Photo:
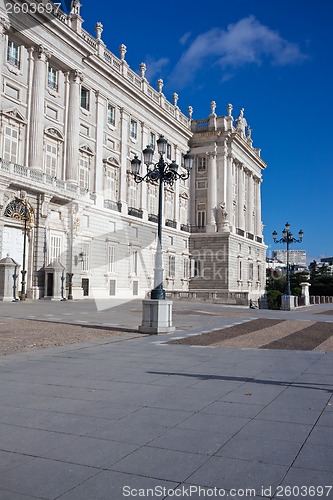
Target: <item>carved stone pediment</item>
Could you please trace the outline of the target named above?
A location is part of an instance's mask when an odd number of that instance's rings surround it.
[[[105,159],[103,159],[103,163],[106,164],[119,167],[120,165],[118,160],[113,156],[110,156]]]
[[[91,147],[87,144],[84,144],[79,147],[80,152],[87,154],[91,156],[94,156],[95,154]]]
[[[64,141],[64,136],[61,131],[54,127],[49,127],[45,129],[45,135],[46,135],[52,138],[60,141]]]
[[[20,112],[17,108],[10,108],[12,109],[2,110],[0,113],[3,116],[7,118],[15,121],[20,123],[24,125],[26,125],[27,121],[26,119]]]

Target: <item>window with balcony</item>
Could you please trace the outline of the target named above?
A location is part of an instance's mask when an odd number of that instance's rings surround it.
[[[89,189],[89,174],[90,168],[89,157],[85,155],[81,154],[80,158],[79,159],[79,184],[80,188],[87,190]]]
[[[61,261],[62,245],[62,238],[60,235],[52,234],[51,232],[50,236],[49,245],[49,253],[48,251],[49,257],[49,262],[57,261],[59,262]]]
[[[58,149],[56,144],[54,143],[46,143],[45,146],[44,167],[44,172],[52,177],[57,177],[58,157]]]
[[[105,199],[107,199],[113,201],[117,201],[118,199],[118,168],[109,166],[106,170],[105,175]]]
[[[173,255],[169,255],[168,258],[168,277],[171,278],[175,278],[175,256]]]
[[[3,159],[10,162],[14,163],[18,163],[18,156],[19,136],[19,132],[18,128],[9,125],[5,125],[4,129],[3,150]]]

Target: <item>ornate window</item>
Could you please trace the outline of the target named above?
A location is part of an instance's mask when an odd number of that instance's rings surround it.
[[[171,278],[175,278],[175,256],[173,255],[169,255],[168,258],[168,277]]]
[[[46,143],[45,146],[44,170],[46,174],[51,176],[52,177],[56,177],[57,175],[58,153],[58,149],[56,144],[52,143]]]
[[[174,220],[174,192],[170,190],[165,190],[165,218],[170,220]]]
[[[158,211],[158,186],[153,184],[148,184],[148,208],[149,214],[157,215]]]
[[[116,246],[114,245],[109,245],[108,248],[108,257],[107,255],[108,261],[108,272],[111,273],[115,273],[116,271]]]
[[[49,257],[49,262],[58,261],[60,261],[62,250],[62,238],[60,235],[52,234],[51,232],[50,236]]]
[[[81,266],[82,271],[89,271],[90,269],[90,243],[87,243],[83,242],[82,245],[82,250],[81,255],[82,253],[82,259],[81,264],[82,262],[82,268]]]
[[[140,199],[140,185],[137,184],[134,179],[131,173],[128,176],[127,191],[128,208],[134,208],[139,209]]]
[[[20,66],[20,49],[19,45],[11,40],[8,40],[7,51],[7,62],[13,66],[17,68],[21,67]]]
[[[58,91],[58,70],[53,67],[50,65],[48,65],[48,76],[47,83],[48,87],[52,89],[53,90]]]
[[[81,87],[81,108],[85,109],[85,110],[89,111],[90,103],[90,93],[88,89],[84,87]]]
[[[205,172],[206,170],[206,157],[198,157],[197,160],[197,171],[200,172]]]
[[[201,228],[205,227],[206,221],[206,204],[203,203],[199,203],[197,206],[197,225],[200,229]]]
[[[137,122],[135,120],[131,119],[130,124],[130,136],[131,138],[136,140],[137,138]]]
[[[45,131],[44,157],[44,172],[48,175],[52,177],[58,177],[60,173],[59,164],[59,160],[61,157],[61,149],[64,138],[61,132],[57,129],[53,127],[48,127]]]
[[[107,123],[112,126],[115,126],[115,113],[116,111],[115,106],[111,105],[113,104],[108,104],[107,111]]]
[[[179,212],[180,223],[183,224],[187,224],[188,220],[188,196],[185,192],[181,194],[179,198]]]
[[[150,145],[151,145],[153,149],[155,149],[156,143],[156,136],[155,134],[151,132],[150,135]]]
[[[80,152],[78,170],[78,179],[80,188],[88,191],[90,188],[90,178],[91,162],[94,154],[92,150],[89,145],[83,145],[79,147]]]
[[[5,125],[4,130],[3,154],[3,159],[10,162],[14,163],[18,163],[18,157],[19,135],[19,128],[9,125]]]
[[[119,179],[118,181],[119,173],[119,164],[116,158],[112,157],[108,157],[107,159],[103,160],[104,166],[104,198],[108,200],[114,201],[118,201],[118,187]]]
[[[88,156],[81,153],[81,155],[79,159],[79,186],[84,189],[89,191],[89,170],[90,172],[89,163],[89,158]]]

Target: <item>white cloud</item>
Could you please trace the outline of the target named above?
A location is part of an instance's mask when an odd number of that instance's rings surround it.
[[[186,32],[180,39],[179,41],[181,45],[185,45],[190,37],[191,36],[191,32]]]
[[[204,69],[206,63],[220,66],[222,70],[233,70],[248,64],[260,65],[264,60],[268,60],[272,65],[287,65],[302,62],[307,56],[302,53],[297,45],[282,38],[278,33],[263,25],[252,15],[241,20],[234,24],[230,24],[225,30],[219,28],[215,28],[199,35],[182,55],[171,76],[169,83],[179,88],[184,87],[192,81],[194,76],[200,69]]]
[[[148,57],[146,60],[146,77],[151,83],[154,78],[161,78],[162,73],[162,69],[169,64],[169,59],[165,57],[163,57],[157,60],[155,60],[152,58]]]

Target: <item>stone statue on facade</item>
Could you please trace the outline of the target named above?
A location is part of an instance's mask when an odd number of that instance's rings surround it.
[[[244,109],[243,107],[240,111],[239,117],[237,118],[236,123],[236,131],[243,137],[245,137],[245,129],[247,125],[247,122],[245,118],[244,117]]]

